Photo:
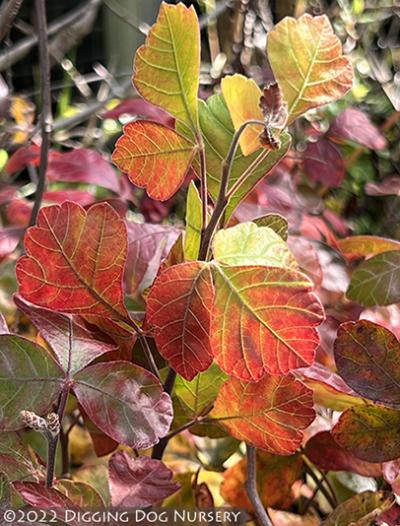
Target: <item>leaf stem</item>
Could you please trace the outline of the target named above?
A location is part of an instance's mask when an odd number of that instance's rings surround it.
[[[47,434],[48,447],[47,462],[47,466],[46,487],[50,489],[53,485],[55,466],[56,456],[58,441],[60,436],[60,432],[57,436],[52,436],[51,434]],[[68,383],[66,383],[60,396],[58,406],[57,413],[60,425],[60,429],[61,428],[65,410],[66,405],[69,393],[69,387]]]
[[[200,174],[200,195],[202,206],[202,220],[201,237],[203,237],[207,226],[207,204],[208,200],[207,181],[206,159],[205,152],[205,148],[203,139],[200,133],[196,133],[196,140],[198,144],[199,150]]]
[[[246,443],[247,459],[247,479],[245,483],[247,494],[254,510],[254,513],[260,526],[274,526],[266,510],[263,505],[257,489],[257,469],[256,448]]]
[[[35,224],[41,205],[46,185],[46,173],[47,169],[50,144],[50,138],[53,127],[53,122],[51,104],[50,57],[49,59],[46,11],[45,0],[35,0],[35,7],[36,13],[39,48],[39,62],[41,85],[41,114],[40,121],[42,142],[40,156],[39,175],[34,204],[29,224],[30,227]]]

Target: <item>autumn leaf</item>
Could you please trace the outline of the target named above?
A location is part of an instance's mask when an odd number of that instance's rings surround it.
[[[317,298],[312,292],[312,283],[305,275],[293,270],[274,267],[254,266],[243,266],[229,267],[213,264],[213,271],[216,293],[212,315],[211,334],[211,345],[216,363],[228,374],[244,380],[258,381],[266,372],[274,374],[286,374],[292,370],[312,364],[319,337],[316,328],[322,321],[324,316],[322,307]]]
[[[308,143],[303,154],[304,161],[303,162],[304,171],[310,180],[321,183],[324,187],[339,187],[345,176],[345,163],[338,146],[333,143],[323,135],[315,141]]]
[[[256,224],[257,226],[262,227],[267,227],[271,229],[275,232],[286,242],[288,238],[288,221],[281,215],[277,213],[270,213],[263,216],[255,218],[252,222]]]
[[[210,270],[207,264],[200,262],[190,262],[176,265],[167,269],[159,275],[154,284],[147,300],[147,308],[146,321],[153,331],[157,347],[160,353],[180,375],[189,381],[198,373],[207,369],[212,361],[212,357],[209,340],[211,317],[211,309],[214,297],[214,292]]]
[[[128,318],[123,298],[122,281],[127,249],[127,242],[125,225],[113,208],[105,203],[93,205],[87,212],[75,203],[65,202],[61,206],[57,205],[44,208],[40,211],[36,225],[27,231],[24,242],[27,255],[19,259],[16,270],[21,296],[32,303],[50,309],[75,314],[85,314],[106,316],[115,319],[124,319]]]
[[[365,306],[384,305],[388,305],[400,302],[400,250],[392,250],[387,252],[383,252],[361,263],[355,270],[352,275],[350,284],[346,293],[347,297]]]
[[[104,503],[102,498],[94,488],[88,484],[83,482],[65,479],[58,481],[55,486],[56,490],[64,495],[72,502],[75,507],[92,510],[99,510],[104,508]]]
[[[353,141],[373,150],[381,150],[385,149],[387,145],[385,137],[381,134],[377,127],[372,123],[367,114],[356,108],[345,108],[333,121],[328,131],[329,135],[332,139],[341,141],[346,140]]]
[[[312,391],[300,382],[289,375],[284,377],[266,375],[258,382],[245,382],[230,377],[222,387],[219,393],[211,416],[217,420],[236,438],[244,441],[258,448],[280,455],[288,455],[294,453],[301,443],[303,438],[303,431],[315,418],[313,407]]]
[[[267,44],[268,58],[285,100],[288,104],[289,124],[302,114],[311,109],[334,101],[340,98],[352,87],[353,79],[353,70],[349,59],[342,55],[341,44],[339,40],[335,35],[329,20],[325,15],[313,17],[307,13],[297,19],[287,17],[282,20],[269,32]]]
[[[131,507],[140,508],[150,506],[156,504],[180,489],[180,485],[172,480],[173,473],[167,466],[160,461],[143,456],[137,458],[133,458],[126,452],[122,451],[118,451],[111,458],[109,462],[109,486],[113,508],[124,507]]]
[[[360,321],[343,323],[339,328],[334,347],[335,359],[338,372],[350,387],[363,397],[395,408],[400,409],[400,343],[394,334],[384,327],[367,320],[358,320]]]
[[[230,228],[221,230],[216,233],[213,243],[213,252],[215,259],[221,263],[229,265],[264,265],[268,266],[297,268],[297,263],[286,244],[279,235],[274,232],[271,228],[264,226],[259,226],[253,222],[245,222]]]
[[[338,422],[334,427],[332,431],[333,438],[342,447],[350,450],[359,458],[371,462],[385,462],[400,457],[400,440],[398,430],[400,426],[400,412],[394,409],[376,406],[371,404],[348,409],[341,416]]]
[[[57,400],[62,388],[63,373],[60,367],[46,350],[38,345],[20,336],[8,334],[0,334],[0,428],[2,432],[21,429],[25,426],[20,416],[22,410],[32,411],[40,415],[50,411],[53,403]]]
[[[9,431],[0,433],[0,472],[6,476],[8,480],[16,480],[37,481],[41,478],[45,478],[45,470],[43,466],[32,457],[32,453],[29,447],[22,442],[20,435],[16,432]]]
[[[351,525],[358,526],[367,526],[371,524],[375,524],[375,521],[383,512],[391,507],[393,503],[393,498],[389,492],[379,491],[380,492],[365,491],[350,498],[341,503],[321,524],[321,526],[347,526]]]
[[[392,250],[400,250],[400,242],[395,240],[376,236],[364,235],[357,236],[351,236],[338,240],[338,245],[343,254],[348,258],[366,257],[375,255]]]
[[[128,123],[124,128],[124,133],[117,141],[112,157],[113,161],[121,170],[127,174],[132,183],[146,190],[149,196],[153,199],[164,201],[173,196],[181,186],[190,167],[196,152],[196,146],[177,132],[158,123],[140,120]]]
[[[173,418],[171,401],[169,395],[163,391],[161,385],[153,374],[143,368],[124,361],[100,363],[88,367],[75,375],[73,388],[79,402],[89,417],[98,428],[116,441],[137,449],[149,448],[158,442],[160,438],[167,434]]]
[[[184,241],[184,254],[186,260],[196,260],[198,257],[200,247],[202,224],[202,204],[199,193],[193,181],[191,181],[187,194],[186,215],[185,219],[186,225]]]
[[[177,119],[186,129],[189,136],[198,129],[198,105],[197,98],[199,83],[200,59],[200,31],[196,13],[194,7],[187,8],[181,3],[173,6],[162,1],[158,18],[148,35],[145,43],[136,53],[134,68],[133,83],[140,95],[149,102],[161,107]]]

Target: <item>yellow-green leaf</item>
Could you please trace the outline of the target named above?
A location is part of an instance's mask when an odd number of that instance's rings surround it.
[[[184,245],[184,250],[185,260],[196,260],[198,256],[201,238],[202,218],[202,203],[197,189],[193,181],[190,184],[187,196],[186,217],[186,225]]]
[[[353,71],[350,59],[342,55],[342,50],[340,41],[335,35],[329,20],[325,15],[314,17],[306,14],[297,19],[286,17],[269,33],[267,47],[268,57],[275,76],[283,92],[284,98],[288,102],[289,123],[310,109],[332,102],[340,98],[353,86]]]

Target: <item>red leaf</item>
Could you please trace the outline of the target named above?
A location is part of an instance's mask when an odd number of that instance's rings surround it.
[[[61,206],[57,205],[44,208],[40,211],[36,226],[29,229],[25,236],[25,247],[27,255],[18,260],[16,271],[22,297],[35,304],[62,312],[107,316],[116,319],[129,318],[123,302],[122,280],[127,248],[126,228],[123,222],[108,204],[94,204],[86,213],[77,203],[65,202]]]
[[[103,118],[112,119],[117,119],[124,115],[139,116],[155,121],[168,127],[173,128],[176,120],[161,108],[150,103],[141,98],[130,98],[121,102],[114,108],[106,112],[102,116]]]
[[[93,204],[96,200],[95,194],[85,191],[69,189],[63,189],[65,190],[48,191],[44,193],[43,198],[44,200],[49,202],[61,204],[66,201],[72,201],[84,207],[88,205]]]
[[[160,353],[180,375],[189,381],[198,373],[205,370],[211,365],[212,355],[209,341],[211,317],[211,308],[214,297],[214,292],[210,270],[206,263],[192,262],[177,265],[168,268],[158,276],[152,288],[147,303],[147,322],[154,330],[157,347]]]
[[[110,319],[97,316],[82,316],[91,331],[95,327],[99,329],[103,335],[103,338],[106,335],[114,341],[119,346],[119,354],[118,359],[122,360],[131,361],[132,357],[132,351],[137,338],[137,334],[120,326],[118,323]]]
[[[379,182],[374,183],[372,182],[367,183],[365,187],[365,191],[367,195],[377,196],[400,195],[400,177],[396,176],[389,176]]]
[[[345,175],[345,164],[340,152],[339,148],[328,139],[322,135],[316,142],[309,142],[304,152],[304,158],[303,165],[305,173],[312,181],[319,182],[325,186],[330,187],[339,187]]]
[[[381,150],[385,149],[387,145],[385,137],[380,132],[376,126],[371,122],[367,114],[366,114],[360,110],[352,108],[347,108],[336,117],[332,123],[328,133],[331,136],[336,139],[343,139],[353,141],[373,150]]]
[[[6,165],[5,170],[8,175],[21,171],[29,165],[38,166],[40,161],[40,146],[33,143],[19,148],[11,155]]]
[[[173,130],[155,122],[147,121],[136,121],[128,124],[124,127],[124,135],[118,139],[112,158],[116,165],[129,176],[131,182],[140,187],[145,188],[150,197],[163,202],[173,196],[181,186],[190,167],[196,151],[196,146],[187,139]]]
[[[144,456],[133,459],[127,452],[119,451],[112,456],[109,462],[109,483],[112,507],[146,507],[156,504],[180,489],[180,485],[176,483],[172,480],[173,473],[160,460],[154,460]]]
[[[11,201],[7,206],[6,211],[7,219],[10,225],[13,225],[23,227],[27,227],[29,223],[31,217],[33,205],[32,203],[25,199],[16,198]]]
[[[235,438],[246,441],[254,446],[276,454],[287,455],[294,453],[301,444],[303,437],[302,431],[311,424],[315,417],[313,406],[312,391],[290,375],[283,377],[267,375],[257,383],[244,382],[230,377],[221,388],[211,415],[220,421]]]
[[[16,227],[6,227],[0,230],[0,260],[10,255],[17,247],[19,242],[22,237],[24,230],[20,228]]]

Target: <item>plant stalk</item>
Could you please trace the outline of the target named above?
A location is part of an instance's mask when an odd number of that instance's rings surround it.
[[[248,497],[253,507],[256,518],[260,526],[274,526],[266,510],[263,505],[257,489],[257,477],[256,448],[246,443],[247,457],[247,478],[245,485]]]

